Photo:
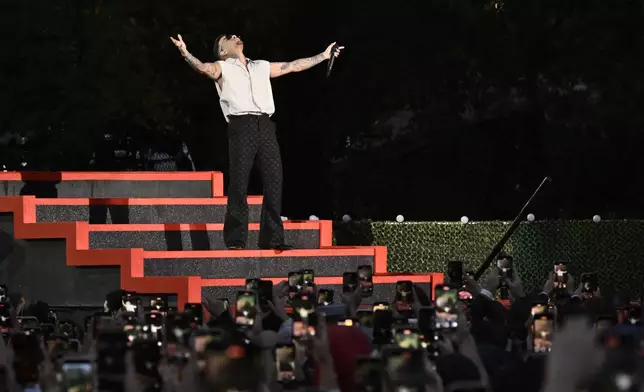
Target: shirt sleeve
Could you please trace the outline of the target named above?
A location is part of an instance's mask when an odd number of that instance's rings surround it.
[[[223,61],[220,60],[215,62],[220,65],[221,70],[222,74],[222,78],[223,76],[225,71],[228,64],[224,61]]]
[[[264,75],[269,78],[270,78],[270,62],[265,60],[258,60],[257,63],[258,68],[261,72]]]

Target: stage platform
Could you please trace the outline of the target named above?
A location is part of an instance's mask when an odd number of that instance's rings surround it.
[[[288,272],[305,268],[314,269],[318,286],[340,290],[343,272],[355,270],[358,265],[373,265],[375,289],[373,297],[365,302],[389,300],[393,294],[393,286],[397,280],[413,280],[418,288],[430,294],[432,285],[442,282],[443,273],[388,274],[387,248],[383,246],[334,246],[332,221],[311,221],[285,222],[286,240],[297,248],[289,251],[257,250],[256,245],[262,197],[250,196],[249,250],[225,251],[222,234],[226,203],[223,193],[223,174],[216,172],[127,172],[123,173],[0,173],[0,282],[8,284],[11,291],[19,291],[31,302],[42,300],[53,306],[102,306],[106,292],[121,288],[144,294],[174,294],[179,308],[186,302],[199,302],[206,298],[232,298],[243,285],[246,278],[263,277],[278,282],[286,279]]]

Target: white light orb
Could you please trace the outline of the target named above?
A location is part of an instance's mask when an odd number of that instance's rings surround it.
[[[466,224],[469,222],[469,218],[466,216],[462,216],[461,219],[461,223]]]
[[[592,222],[599,223],[601,221],[601,217],[598,215],[594,215],[592,219],[594,221]]]
[[[347,214],[344,214],[342,218],[343,222],[349,222],[351,221],[351,217]]]
[[[311,215],[309,218],[309,220],[314,221],[318,221],[319,219],[320,218],[315,215]]]
[[[535,215],[531,213],[527,215],[527,220],[531,222],[533,222],[535,219]]]
[[[402,215],[397,215],[396,217],[396,221],[400,223],[404,221],[404,216]]]
[[[281,220],[283,221],[287,221],[289,219],[287,217],[283,216],[281,216]]]

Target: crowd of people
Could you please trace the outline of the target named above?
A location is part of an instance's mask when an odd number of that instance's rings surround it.
[[[186,304],[182,312],[170,307],[164,296],[143,302],[138,294],[120,291],[107,294],[104,311],[87,316],[84,325],[64,320],[42,302],[28,306],[20,294],[9,294],[6,286],[0,287],[0,322],[4,338],[0,340],[0,388],[4,391],[182,391],[350,391],[503,392],[644,391],[642,379],[640,305],[599,286],[595,274],[585,273],[577,285],[564,264],[556,264],[542,288],[526,294],[518,271],[507,254],[502,254],[479,284],[458,262],[450,262],[445,282],[430,288],[399,281],[389,301],[369,304],[373,286],[371,273],[346,272],[341,293],[316,287],[311,270],[289,274],[289,280],[274,285],[267,280],[249,279],[246,288],[233,299],[205,299],[202,304]]]

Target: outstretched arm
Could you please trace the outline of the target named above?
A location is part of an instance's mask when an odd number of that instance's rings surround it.
[[[194,70],[215,80],[219,79],[221,75],[221,66],[217,63],[204,63],[190,53],[186,51],[185,53],[181,53],[184,59]]]
[[[312,57],[299,59],[290,62],[286,62],[270,63],[270,77],[273,78],[281,76],[293,72],[299,72],[310,69],[314,66],[319,64],[325,60],[325,58],[322,53]]]
[[[218,80],[221,76],[221,66],[217,63],[204,63],[188,52],[187,47],[180,34],[179,34],[177,39],[170,37],[171,40],[177,48],[186,61],[194,70],[215,80]]]
[[[281,76],[293,72],[299,72],[310,69],[314,66],[319,64],[325,60],[330,59],[332,55],[336,57],[338,56],[340,52],[345,47],[337,47],[333,55],[331,52],[336,43],[332,43],[325,51],[315,56],[296,60],[289,62],[276,62],[270,64],[270,77],[273,78]]]

